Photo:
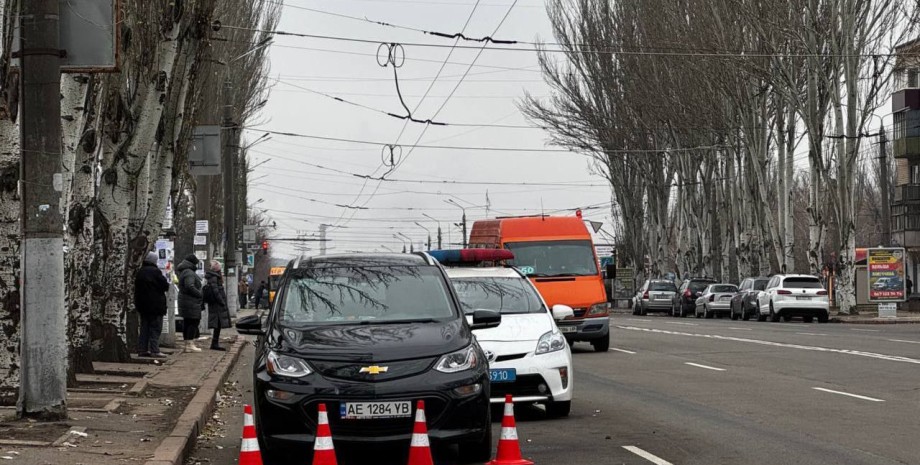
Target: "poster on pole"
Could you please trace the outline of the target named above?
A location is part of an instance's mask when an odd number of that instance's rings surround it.
[[[195,235],[194,237],[194,241],[193,245],[198,246],[207,245],[207,236],[203,235]]]
[[[869,248],[867,252],[868,301],[873,303],[902,302],[906,300],[905,248]]]
[[[196,222],[196,229],[195,227],[196,234],[207,234],[209,231],[209,222],[206,220],[199,220],[197,221]]]

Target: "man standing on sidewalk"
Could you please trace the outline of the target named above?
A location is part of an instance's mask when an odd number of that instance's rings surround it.
[[[194,255],[189,255],[176,267],[179,274],[179,285],[178,308],[183,321],[183,335],[186,345],[186,352],[201,352],[194,342],[198,335],[198,326],[201,318],[203,306],[202,285],[195,271],[200,260]]]
[[[227,350],[219,345],[221,329],[230,328],[231,324],[229,310],[227,304],[227,297],[221,272],[221,266],[219,262],[215,261],[211,264],[211,268],[206,274],[207,283],[203,292],[205,304],[208,304],[208,327],[212,329],[213,335],[211,346],[212,350],[223,351]]]
[[[245,309],[247,305],[249,297],[249,286],[246,279],[240,279],[238,288],[239,298],[239,305],[241,309]]]
[[[138,343],[138,355],[143,357],[166,358],[159,350],[159,340],[163,325],[163,318],[166,314],[167,308],[166,293],[169,289],[169,284],[157,264],[158,254],[151,252],[146,256],[142,265],[135,275],[135,308],[139,314],[141,322]]]

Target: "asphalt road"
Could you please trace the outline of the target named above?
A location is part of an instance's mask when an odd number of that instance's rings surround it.
[[[609,353],[593,353],[588,345],[576,345],[574,379],[576,391],[571,417],[560,420],[546,420],[540,408],[517,406],[518,430],[524,453],[538,464],[754,464],[920,464],[920,325],[862,325],[748,322],[617,315],[612,321],[613,346]],[[236,403],[251,396],[249,368],[251,353],[244,356],[232,379],[236,382],[218,415],[223,424],[216,434],[212,428],[195,455],[200,463],[233,464],[238,455],[242,407]],[[344,445],[338,448],[341,465],[370,463],[404,465],[405,447],[367,451],[344,450]],[[437,452],[437,463],[456,464],[455,450]],[[496,439],[500,424],[494,423]]]

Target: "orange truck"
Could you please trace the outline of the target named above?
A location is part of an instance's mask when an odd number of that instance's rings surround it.
[[[609,351],[609,308],[606,290],[591,235],[580,216],[567,217],[542,216],[502,218],[476,221],[472,227],[469,243],[470,248],[499,248],[511,250],[515,257],[509,264],[516,267],[530,279],[550,307],[559,304],[571,307],[574,311],[574,317],[557,323],[559,328],[570,342],[589,341],[597,352]]]

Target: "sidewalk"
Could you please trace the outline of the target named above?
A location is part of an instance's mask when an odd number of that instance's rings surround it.
[[[830,321],[833,323],[858,324],[920,324],[920,313],[899,311],[897,313],[897,318],[878,318],[878,311],[864,311],[857,315],[841,315],[843,314],[832,315]]]
[[[69,420],[63,422],[43,423],[16,420],[14,408],[0,409],[0,461],[30,465],[103,465],[118,464],[179,465],[193,446],[198,435],[210,417],[225,381],[241,352],[248,344],[244,338],[229,330],[221,343],[228,351],[222,352],[207,349],[209,340],[200,340],[198,346],[205,347],[201,353],[184,353],[177,350],[161,363],[153,363],[148,359],[139,359],[134,363],[119,364],[93,363],[97,373],[93,375],[78,375],[79,387],[68,391]]]

